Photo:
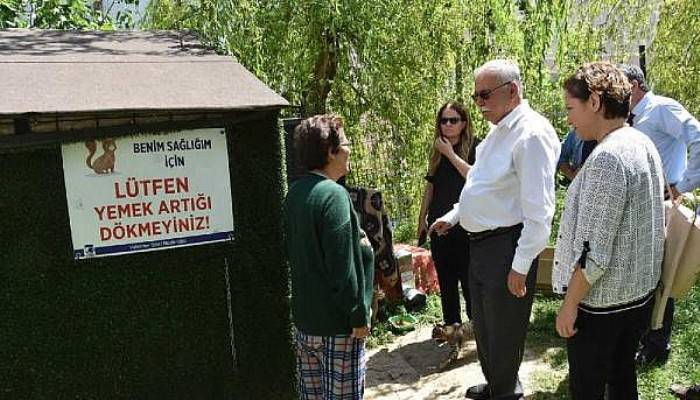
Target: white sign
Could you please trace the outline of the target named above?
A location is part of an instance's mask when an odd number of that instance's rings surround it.
[[[217,128],[183,131],[160,135],[144,135],[114,139],[106,138],[62,145],[64,175],[74,252],[76,259],[157,250],[231,240],[233,233],[233,223],[227,146],[225,130]]]

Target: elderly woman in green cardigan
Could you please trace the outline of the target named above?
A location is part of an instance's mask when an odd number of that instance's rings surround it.
[[[366,365],[365,354],[365,341],[370,329],[370,308],[373,290],[373,251],[361,229],[348,192],[335,182],[349,171],[350,147],[343,130],[342,119],[333,115],[319,115],[302,121],[294,133],[294,145],[300,164],[309,172],[292,184],[286,199],[287,229],[287,242],[292,278],[292,311],[296,332],[297,366],[301,399],[336,399],[359,400],[363,398]]]

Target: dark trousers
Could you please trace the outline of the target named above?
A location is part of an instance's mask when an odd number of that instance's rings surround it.
[[[518,377],[518,372],[524,352],[524,343],[534,296],[537,270],[537,258],[533,263],[526,279],[527,295],[522,298],[515,297],[507,288],[507,278],[510,271],[521,228],[517,228],[510,231],[483,239],[470,241],[470,272],[469,279],[473,318],[473,325],[481,367],[491,392],[492,399],[519,399],[523,397],[523,390]]]
[[[639,340],[649,320],[653,301],[649,301],[646,305],[629,310],[608,314],[593,314],[580,309],[575,324],[577,333],[567,341],[571,398],[575,400],[603,400],[607,384],[608,390],[608,400],[638,400],[637,381],[635,363],[635,354]]]
[[[439,236],[434,233],[431,237],[431,247],[432,257],[435,264],[440,290],[443,319],[445,324],[462,323],[459,288],[461,284],[462,295],[465,300],[467,317],[472,320],[471,302],[469,296],[469,281],[468,277],[469,265],[469,251],[467,234],[459,225],[450,230],[447,235]]]
[[[673,318],[675,307],[673,298],[669,298],[665,309],[662,328],[648,331],[642,336],[641,343],[647,353],[648,352],[654,354],[661,354],[669,350],[670,350],[670,343]]]

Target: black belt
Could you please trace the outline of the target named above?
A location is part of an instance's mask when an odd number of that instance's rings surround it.
[[[489,238],[507,233],[509,233],[522,228],[523,224],[522,223],[507,227],[501,227],[491,230],[484,231],[478,232],[467,232],[468,236],[471,241],[480,241]]]
[[[579,310],[592,314],[608,314],[625,311],[636,308],[639,308],[646,305],[654,296],[656,292],[654,289],[650,293],[639,299],[631,302],[615,306],[605,307],[593,307],[582,304],[578,305]]]

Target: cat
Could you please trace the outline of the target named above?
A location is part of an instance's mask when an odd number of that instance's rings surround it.
[[[106,174],[114,172],[116,144],[113,139],[109,138],[100,141],[102,142],[103,154],[98,157],[92,162],[92,158],[96,152],[97,146],[95,140],[86,141],[85,144],[89,152],[86,162],[88,168],[93,169],[98,174]]]
[[[472,327],[470,323],[464,324],[455,323],[451,325],[439,326],[435,326],[432,332],[432,338],[444,343],[450,346],[450,351],[446,359],[439,366],[440,370],[444,370],[453,362],[458,359],[462,349],[465,348],[468,341],[474,338],[474,335]]]

